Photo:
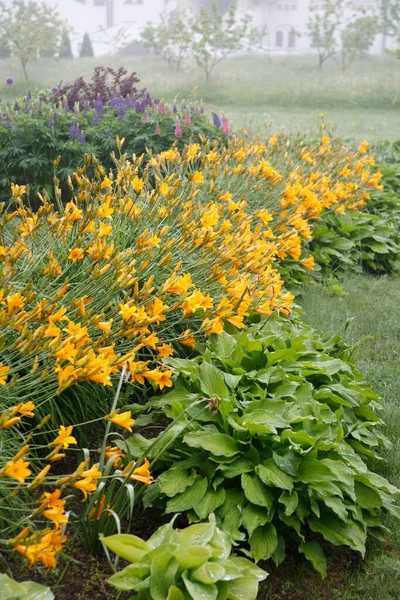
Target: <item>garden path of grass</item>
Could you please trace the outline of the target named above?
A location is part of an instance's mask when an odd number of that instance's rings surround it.
[[[311,287],[303,291],[300,303],[304,310],[304,319],[323,334],[343,334],[347,319],[353,319],[344,335],[348,344],[354,344],[362,338],[369,337],[356,351],[354,356],[357,367],[383,399],[382,417],[388,426],[386,432],[393,446],[383,454],[383,461],[373,467],[400,488],[400,278],[375,277],[364,275],[349,275],[343,278],[343,286],[346,294],[342,296],[331,295],[327,287]],[[400,596],[400,523],[390,518],[387,523],[388,530],[385,545],[370,542],[365,563],[341,550],[333,551],[331,558],[333,562],[326,581],[322,582],[312,575],[304,565],[295,562],[281,573],[272,576],[273,589],[264,597],[273,600],[332,600],[336,598],[342,600],[398,600]]]

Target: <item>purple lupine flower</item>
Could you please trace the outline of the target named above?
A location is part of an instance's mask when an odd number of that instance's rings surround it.
[[[53,129],[55,126],[55,119],[54,114],[50,119],[48,123],[48,127],[51,129]]]
[[[9,129],[13,126],[12,125],[9,113],[7,112],[6,118],[6,122],[5,127]]]
[[[191,123],[191,119],[190,114],[188,111],[186,114],[185,121],[184,121],[186,125],[190,125]]]
[[[222,124],[220,119],[218,115],[217,114],[213,112],[212,114],[213,116],[213,123],[215,127],[220,128],[221,128]]]
[[[80,141],[81,132],[80,131],[79,124],[78,124],[73,121],[72,121],[69,135],[70,139],[77,141]]]
[[[201,106],[200,111],[201,115],[203,115],[205,111],[204,112],[204,108],[205,107]]]
[[[173,108],[173,112],[175,115],[178,111],[177,105],[175,104],[174,104]]]
[[[84,116],[87,117],[90,109],[88,103],[85,103],[84,109],[83,113],[84,111]]]
[[[95,108],[97,112],[99,117],[103,117],[104,115],[104,105],[102,100],[99,96],[96,100],[94,107]]]
[[[157,122],[155,131],[155,135],[160,135],[161,133],[160,127],[158,122]]]
[[[63,107],[66,112],[71,112],[69,106],[67,99],[64,99],[63,103]]]
[[[13,85],[15,81],[13,77],[10,76],[5,79],[6,86],[7,85]]]
[[[179,138],[179,139],[183,137],[183,134],[182,129],[178,118],[176,121],[175,130],[174,135],[175,133],[175,137]]]
[[[27,99],[28,102],[31,100],[32,96],[31,92],[32,91],[28,90]]]
[[[222,118],[222,128],[225,134],[226,133],[228,136],[230,133],[230,125],[228,120],[226,116],[223,113]]]
[[[91,122],[93,126],[94,126],[98,125],[99,121],[98,115],[96,111],[94,111],[92,119],[92,122]]]
[[[14,109],[14,111],[18,112],[20,110],[20,106],[19,106],[18,102],[15,102]]]
[[[51,88],[51,92],[55,95],[58,94],[59,90],[58,86],[54,86]]]

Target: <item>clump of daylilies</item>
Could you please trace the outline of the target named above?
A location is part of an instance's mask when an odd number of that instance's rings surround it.
[[[53,462],[63,460],[68,447],[78,445],[68,413],[58,399],[72,387],[90,383],[112,386],[124,370],[125,385],[160,390],[173,386],[173,371],[165,366],[162,359],[192,351],[204,337],[221,334],[225,327],[243,328],[250,314],[289,314],[293,296],[286,290],[276,267],[287,256],[312,271],[315,259],[308,255],[303,242],[312,238],[313,223],[327,210],[342,212],[363,206],[371,188],[380,187],[380,174],[372,172],[366,143],[355,153],[324,136],[318,145],[306,146],[275,135],[265,142],[233,139],[226,148],[206,140],[188,146],[180,154],[175,147],[156,156],[116,158],[116,173],[106,173],[94,158],[86,157],[85,164],[70,181],[72,199],[64,207],[52,205],[44,193],[40,209],[35,214],[24,204],[29,189],[15,185],[12,189],[15,211],[0,210],[0,268],[2,283],[0,294],[0,384],[2,408],[0,431],[14,455],[0,457],[0,489],[2,506],[12,497],[14,501],[25,489],[46,488],[27,518],[29,524],[10,543],[29,560],[52,568],[66,538],[64,532],[68,522],[64,492],[68,487],[82,492],[85,500],[97,491],[104,472],[105,459],[113,465],[118,475],[149,485],[152,480],[148,462],[135,466],[118,447],[107,446],[99,463],[91,464],[86,457],[72,474],[59,477],[49,475]],[[35,448],[35,428],[44,435],[49,413],[57,414],[62,422],[44,457]],[[132,414],[115,407],[109,414],[98,414],[101,419],[132,432]],[[97,520],[104,511],[112,511],[101,497],[92,504],[90,518]],[[52,529],[33,530],[34,519],[51,521]],[[27,433],[25,418],[34,420],[35,426]],[[117,140],[121,153],[124,140]]]

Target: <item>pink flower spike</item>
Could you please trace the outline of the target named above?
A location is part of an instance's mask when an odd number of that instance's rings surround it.
[[[187,112],[185,119],[185,123],[186,125],[190,125],[191,124],[191,120],[189,112]]]
[[[155,133],[156,135],[160,135],[161,133],[160,127],[158,123],[156,125]]]
[[[230,133],[230,125],[228,120],[224,114],[222,116],[222,128],[225,134],[226,133],[228,136]]]
[[[181,126],[179,121],[177,118],[176,122],[175,131],[175,137],[180,138],[184,137],[183,136],[183,134]]]
[[[163,102],[160,107],[160,113],[162,114],[166,114],[166,108]]]

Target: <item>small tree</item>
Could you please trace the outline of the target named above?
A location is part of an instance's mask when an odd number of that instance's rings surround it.
[[[378,21],[376,17],[372,16],[363,16],[352,21],[341,31],[342,53],[342,69],[344,72],[354,60],[357,57],[368,51],[373,44],[378,30]]]
[[[57,12],[45,3],[39,3],[33,0],[12,0],[10,6],[3,1],[0,2],[0,36],[8,41],[12,54],[19,59],[26,79],[28,80],[27,65],[39,55],[55,54],[57,50],[64,25],[60,19]]]
[[[190,52],[191,44],[191,35],[188,26],[188,18],[180,17],[173,20],[168,24],[167,15],[164,14],[160,25],[156,26],[149,22],[142,32],[141,37],[145,45],[151,48],[156,55],[175,65],[179,71],[183,63],[187,58]]]
[[[69,35],[68,31],[65,29],[63,32],[60,46],[59,51],[59,58],[62,59],[74,59]]]
[[[339,45],[338,32],[342,25],[345,6],[345,0],[323,0],[321,8],[317,7],[313,4],[310,5],[310,16],[307,25],[308,32],[311,39],[311,46],[317,50],[318,54],[319,68],[322,69],[324,63],[338,53],[340,49]]]
[[[94,57],[94,53],[91,41],[88,33],[85,33],[83,38],[82,45],[80,51],[80,58],[90,58]]]
[[[381,18],[381,25],[382,31],[384,36],[400,37],[400,0],[381,0],[380,8]]]
[[[225,17],[219,14],[217,0],[212,0],[211,10],[207,11],[202,7],[199,17],[191,21],[190,28],[192,36],[191,53],[197,64],[204,72],[207,84],[215,67],[228,56],[244,49],[251,49],[260,44],[265,32],[252,27],[252,16],[246,15],[238,22],[236,8],[232,3]]]

